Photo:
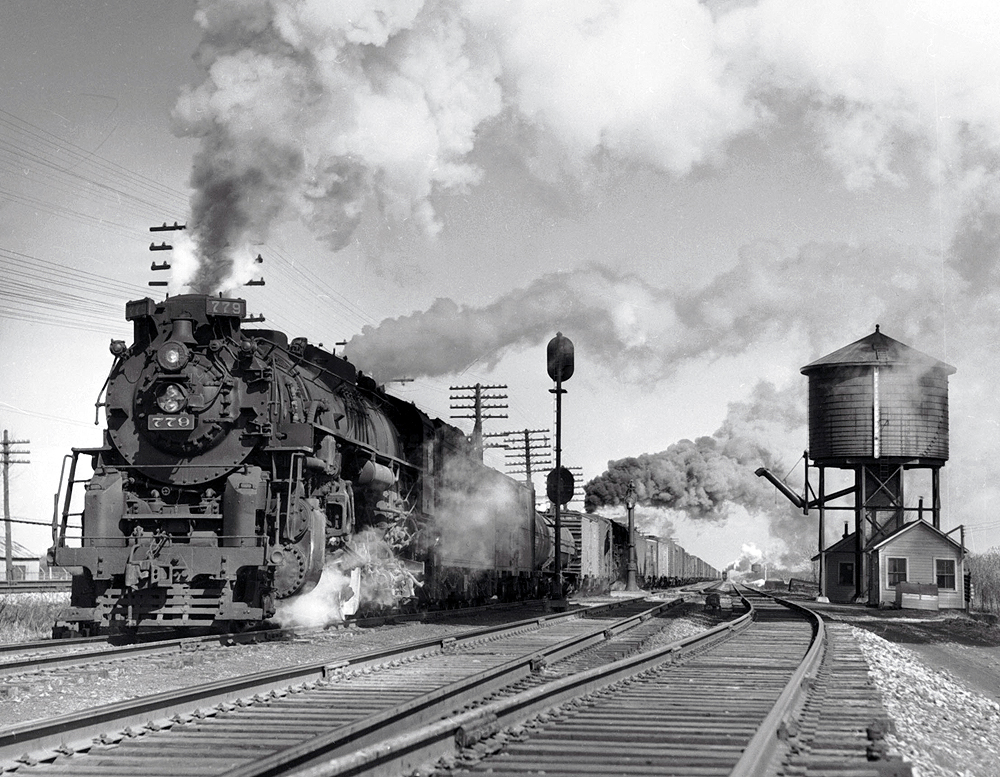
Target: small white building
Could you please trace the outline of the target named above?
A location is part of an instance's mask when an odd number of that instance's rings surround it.
[[[960,609],[965,607],[964,582],[966,553],[961,544],[925,520],[909,521],[864,549],[868,579],[862,582],[869,603],[918,609]],[[823,551],[826,582],[825,591],[831,602],[850,603],[856,597],[856,580],[857,562],[855,533],[850,533]]]
[[[936,589],[937,599],[936,606],[922,605],[913,600],[912,607],[923,609],[959,609],[965,606],[964,588],[965,552],[961,544],[925,521],[918,520],[907,523],[872,546],[869,550],[873,588],[877,585],[879,604],[899,604],[901,598],[897,586],[901,583],[918,584],[923,602],[932,601],[932,590]],[[902,598],[904,609],[911,594],[907,592]]]

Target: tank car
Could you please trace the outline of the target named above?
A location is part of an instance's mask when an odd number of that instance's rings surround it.
[[[115,360],[105,386],[106,429],[101,447],[71,451],[57,498],[50,563],[74,570],[71,606],[58,617],[56,635],[104,633],[154,627],[233,630],[272,617],[278,600],[300,596],[315,586],[327,564],[334,563],[352,581],[347,600],[374,600],[377,587],[387,600],[412,606],[539,594],[554,553],[553,530],[535,510],[532,489],[481,465],[461,431],[388,394],[345,359],[299,338],[290,340],[278,330],[244,329],[245,300],[193,294],[128,302],[125,318],[133,324],[133,342],[111,341]],[[392,573],[377,581],[364,578],[378,559],[392,559]],[[80,457],[89,457],[93,476],[77,480]]]

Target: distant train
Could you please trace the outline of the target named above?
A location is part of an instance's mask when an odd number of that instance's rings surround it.
[[[300,596],[314,587],[328,564],[341,575],[344,613],[383,607],[419,607],[539,596],[549,591],[557,543],[566,569],[578,562],[572,538],[556,543],[552,524],[535,511],[533,489],[481,464],[462,431],[391,395],[340,356],[274,330],[241,328],[247,310],[243,299],[181,294],[157,303],[148,298],[127,303],[125,318],[133,324],[133,342],[111,341],[114,363],[106,383],[104,445],[68,454],[57,502],[51,563],[73,571],[71,604],[55,625],[56,636],[134,631],[142,628],[239,629],[273,616],[277,601]],[[89,457],[93,475],[78,480],[80,457]]]
[[[628,559],[628,528],[617,520],[600,514],[571,511],[561,511],[560,526],[563,532],[569,532],[573,539],[575,547],[572,559],[565,568],[566,582],[574,589],[584,593],[596,593],[623,587],[627,581]],[[720,572],[696,556],[688,552],[671,538],[662,538],[636,531],[635,541],[636,571],[637,584],[642,588],[669,587],[697,581],[720,579]]]

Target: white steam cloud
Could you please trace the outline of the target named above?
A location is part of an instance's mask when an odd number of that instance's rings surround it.
[[[905,186],[917,181],[949,186],[957,199],[956,222],[974,231],[983,225],[960,211],[961,202],[998,213],[996,137],[1000,128],[1000,100],[994,85],[1000,54],[989,31],[1000,27],[1000,6],[990,2],[953,3],[894,0],[868,4],[830,2],[818,7],[789,0],[748,3],[642,0],[550,0],[542,6],[528,0],[353,0],[201,0],[196,17],[205,34],[197,56],[206,73],[203,83],[185,91],[175,106],[175,132],[202,139],[193,174],[192,226],[201,264],[191,287],[211,292],[228,282],[233,260],[250,240],[264,240],[277,220],[300,217],[334,248],[345,246],[366,210],[377,210],[385,223],[435,234],[442,228],[434,200],[477,184],[481,175],[472,154],[484,137],[503,138],[534,174],[544,178],[570,174],[585,182],[604,165],[643,165],[677,176],[724,161],[734,140],[752,134],[763,136],[793,123],[809,131],[811,151],[842,171],[846,185],[860,188],[881,180]],[[981,242],[964,240],[959,264],[979,266]],[[991,250],[999,235],[990,229]]]
[[[346,345],[345,353],[362,368],[383,380],[455,373],[485,355],[488,365],[500,361],[505,349],[538,346],[559,330],[570,332],[576,345],[631,382],[657,382],[690,358],[741,354],[752,342],[797,329],[817,345],[848,320],[875,323],[892,320],[898,339],[920,342],[942,327],[941,306],[925,303],[951,299],[966,283],[929,253],[887,246],[875,258],[870,250],[843,245],[809,245],[793,255],[783,255],[775,245],[762,243],[743,249],[737,265],[697,292],[682,293],[655,286],[630,272],[594,265],[583,270],[547,275],[482,307],[462,306],[449,299],[439,299],[427,310],[366,327]],[[817,279],[821,279],[823,304],[816,305]],[[887,278],[896,293],[885,294]]]

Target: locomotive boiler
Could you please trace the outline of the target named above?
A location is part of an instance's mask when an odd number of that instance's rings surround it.
[[[181,294],[157,303],[148,298],[127,303],[125,318],[133,324],[133,342],[111,341],[114,360],[103,399],[107,424],[101,447],[75,450],[67,458],[54,520],[51,564],[73,569],[72,605],[60,615],[56,635],[129,631],[149,626],[206,629],[235,629],[273,616],[277,601],[304,594],[316,585],[326,565],[335,562],[352,583],[349,593],[356,602],[367,584],[378,585],[393,601],[413,606],[538,595],[555,550],[552,527],[535,511],[532,489],[482,465],[461,430],[426,415],[411,403],[391,396],[341,356],[277,331],[242,327],[247,312],[243,299]],[[363,579],[376,559],[392,559],[394,574],[378,583]],[[80,457],[90,457],[92,477],[77,480]]]

